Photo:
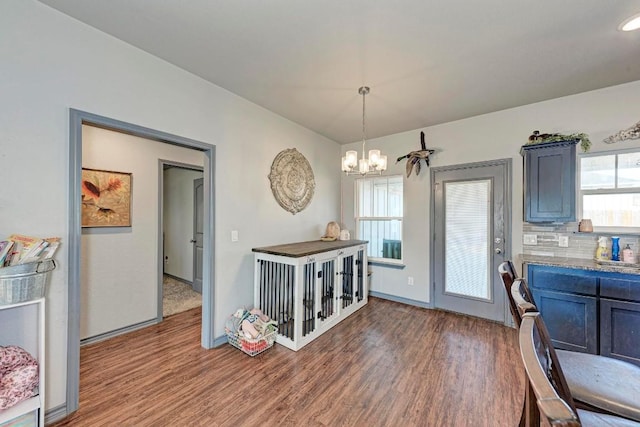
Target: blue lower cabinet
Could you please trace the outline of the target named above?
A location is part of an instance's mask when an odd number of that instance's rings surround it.
[[[600,353],[605,356],[616,358],[635,364],[640,365],[640,303],[614,300],[601,297],[600,304],[601,334]]]
[[[597,301],[596,297],[587,296],[543,290],[534,290],[536,304],[543,316],[546,325],[549,330],[555,348],[587,353],[598,354]]]
[[[527,268],[527,278],[537,306],[549,330],[554,346],[559,349],[605,355],[640,365],[640,275],[605,272],[530,264]]]

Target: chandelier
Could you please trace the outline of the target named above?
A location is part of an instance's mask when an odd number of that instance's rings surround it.
[[[370,91],[369,87],[364,86],[359,88],[358,93],[362,95],[363,104],[362,123],[362,157],[359,161],[357,158],[358,153],[354,150],[347,151],[345,156],[342,159],[342,171],[349,175],[357,174],[364,175],[380,175],[387,169],[387,155],[380,155],[380,150],[369,150],[369,157],[365,158],[366,137],[365,136],[365,97]]]

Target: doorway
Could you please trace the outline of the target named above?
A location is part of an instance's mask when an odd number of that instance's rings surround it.
[[[77,110],[70,108],[69,171],[69,224],[68,247],[68,320],[67,343],[67,387],[66,414],[76,411],[79,404],[80,331],[81,288],[80,283],[81,216],[80,216],[82,157],[82,126],[88,125],[202,152],[204,160],[203,169],[204,173],[203,256],[203,289],[201,333],[201,344],[205,349],[214,347],[214,332],[213,316],[215,288],[214,277],[214,226],[215,222],[213,205],[215,190],[214,172],[215,162],[215,146],[198,141]],[[158,275],[162,275],[162,248],[161,241],[156,241],[159,263],[157,267]],[[158,236],[162,236],[161,224],[158,224]]]
[[[433,211],[431,225],[434,235],[432,246],[432,266],[434,305],[437,308],[505,323],[506,316],[504,291],[498,272],[498,265],[510,257],[511,213],[511,158],[493,161],[436,168],[431,170],[432,201]]]
[[[160,160],[160,172],[162,176],[162,211],[159,215],[162,219],[163,240],[163,274],[158,283],[158,322],[169,316],[200,306],[202,301],[203,245],[204,183],[202,167],[165,160]]]

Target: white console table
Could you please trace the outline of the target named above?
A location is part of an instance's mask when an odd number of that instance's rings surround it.
[[[290,349],[297,351],[367,303],[368,292],[367,273],[367,241],[349,240],[332,242],[316,241],[303,242],[257,248],[252,248],[255,255],[254,286],[254,305],[259,308],[272,319],[278,322],[279,331],[276,342]]]

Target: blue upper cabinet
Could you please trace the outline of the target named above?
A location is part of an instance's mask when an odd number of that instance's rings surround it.
[[[576,145],[579,140],[568,140],[564,141],[526,145],[522,147],[521,152],[524,158],[524,220],[531,223],[552,222],[570,222],[575,221],[576,191]]]

